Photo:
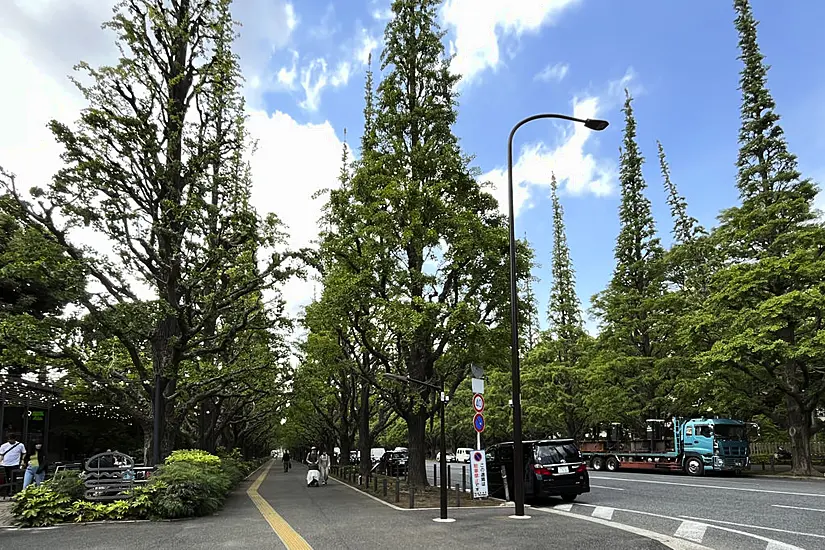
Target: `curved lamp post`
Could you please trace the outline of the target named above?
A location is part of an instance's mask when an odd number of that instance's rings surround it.
[[[516,131],[525,124],[538,119],[559,119],[582,123],[591,130],[600,131],[608,127],[609,123],[605,120],[595,119],[582,119],[560,114],[538,114],[526,118],[517,123],[510,132],[508,142],[508,160],[509,240],[511,308],[511,355],[513,426],[514,458],[514,494],[515,514],[511,518],[529,518],[524,513],[524,489],[522,428],[518,325],[518,300],[516,258],[516,244],[514,222],[513,150],[513,141]]]

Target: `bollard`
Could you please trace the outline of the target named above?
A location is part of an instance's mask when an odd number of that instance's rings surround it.
[[[456,506],[459,507],[461,506],[461,492],[459,484],[455,484],[456,498]]]
[[[433,483],[434,485],[438,485],[438,481],[437,474],[438,470],[437,468],[437,464],[434,464],[433,467]]]
[[[447,464],[447,486],[448,488],[452,485],[451,480],[451,473],[452,469],[449,464],[448,466]]]
[[[771,472],[774,473],[775,473],[775,462],[774,457],[775,456],[771,455],[770,460]]]
[[[395,502],[398,503],[400,502],[400,481],[397,477],[395,480]]]
[[[378,490],[378,477],[376,476],[373,478],[374,482],[374,490],[377,494]]]
[[[412,485],[408,485],[409,497],[409,508],[412,509],[414,508],[414,499],[415,487]]]
[[[466,490],[466,466],[462,466],[462,490]]]
[[[387,494],[388,482],[386,478],[384,478],[382,483],[383,487],[382,486],[383,492],[383,497],[387,498]]]

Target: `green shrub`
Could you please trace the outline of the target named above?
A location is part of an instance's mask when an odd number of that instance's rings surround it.
[[[154,511],[163,518],[177,518],[208,515],[219,509],[232,484],[227,474],[221,468],[185,461],[164,464],[152,477],[149,485],[163,484],[164,488],[156,492],[153,499]]]
[[[130,499],[124,499],[110,502],[92,502],[80,500],[75,502],[72,506],[72,513],[75,522],[107,521],[129,519],[143,519],[148,516],[142,516],[137,512],[134,501]]]
[[[24,527],[35,527],[48,526],[67,521],[72,515],[72,499],[65,494],[57,492],[51,489],[47,483],[39,486],[31,485],[16,495],[11,507],[11,511],[18,525]]]
[[[79,500],[83,498],[86,489],[83,480],[80,476],[80,471],[63,470],[58,472],[50,479],[47,482],[48,487],[55,492],[67,496],[72,500]]]
[[[182,462],[193,464],[202,464],[202,465],[218,467],[221,465],[221,458],[202,450],[192,449],[175,450],[165,459],[165,464],[170,464]]]

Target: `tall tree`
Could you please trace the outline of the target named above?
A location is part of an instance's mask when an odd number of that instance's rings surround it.
[[[543,334],[540,343],[525,360],[525,416],[528,421],[544,428],[541,437],[556,433],[563,433],[569,437],[579,437],[588,415],[584,401],[584,366],[582,358],[591,340],[584,330],[580,304],[575,287],[575,274],[566,235],[563,207],[559,198],[556,179],[554,174],[551,179],[551,193],[553,217],[552,281],[548,310],[548,330]]]
[[[506,356],[509,305],[506,254],[509,239],[504,218],[498,212],[495,199],[480,186],[451,129],[456,119],[456,84],[459,77],[451,74],[437,21],[438,0],[395,0],[392,4],[393,19],[387,24],[382,62],[384,77],[377,92],[374,152],[362,156],[353,178],[352,208],[365,220],[361,230],[376,260],[371,273],[371,316],[354,323],[361,343],[381,371],[405,374],[413,379],[437,385],[442,382],[451,394],[468,373],[470,362],[484,361],[487,365]],[[411,482],[419,486],[427,484],[425,465],[425,426],[438,407],[430,387],[386,382],[374,380],[382,395],[387,395],[408,426]],[[528,249],[519,243],[519,276],[525,277],[530,259]]]
[[[610,386],[623,387],[625,404],[619,407],[612,403],[599,406],[608,414],[610,409],[626,411],[627,420],[638,422],[642,415],[657,415],[663,412],[667,389],[661,382],[657,367],[657,360],[667,355],[666,333],[661,300],[666,290],[663,260],[664,251],[657,235],[650,202],[644,193],[647,186],[642,173],[643,158],[636,140],[636,122],[632,107],[632,98],[627,91],[624,108],[625,122],[620,168],[621,200],[619,211],[620,229],[615,250],[616,265],[608,288],[593,299],[594,307],[601,322],[600,340],[605,354],[602,370],[604,382]]]
[[[801,177],[795,156],[789,152],[774,101],[767,87],[767,67],[757,41],[757,24],[747,0],[735,0],[735,25],[739,35],[740,58],[743,63],[740,81],[742,98],[737,184],[741,205],[723,211],[715,237],[726,256],[725,267],[715,275],[699,329],[715,334],[716,342],[701,358],[709,369],[740,371],[758,383],[784,393],[794,474],[811,474],[810,439],[822,427],[814,412],[825,395],[825,328],[822,323],[825,306],[822,283],[825,278],[825,228],[816,218],[813,202],[819,189],[812,181]]]
[[[237,57],[230,52],[234,33],[229,0],[187,0],[160,3],[148,0],[121,1],[108,27],[116,32],[122,53],[117,66],[95,69],[82,62],[79,67],[88,77],[87,84],[75,81],[89,102],[75,128],[53,120],[50,127],[64,151],[65,166],[46,190],[34,189],[35,205],[14,190],[16,213],[26,224],[43,231],[86,269],[100,290],[80,301],[85,310],[84,329],[94,342],[115,341],[122,361],[105,362],[65,339],[59,350],[40,350],[71,362],[75,373],[89,384],[100,384],[145,426],[150,425],[155,404],[167,428],[158,443],[165,454],[172,447],[187,406],[202,400],[188,392],[210,392],[237,374],[230,369],[192,375],[189,371],[228,349],[247,330],[259,330],[267,314],[263,299],[250,299],[295,273],[287,254],[271,252],[285,240],[273,215],[262,221],[248,205],[249,173],[241,159],[247,146]],[[74,229],[86,225],[113,248],[114,258],[73,242]],[[152,300],[140,301],[138,285],[150,288]],[[252,268],[259,252],[268,254],[264,266]],[[154,384],[161,388],[160,402],[155,402]]]

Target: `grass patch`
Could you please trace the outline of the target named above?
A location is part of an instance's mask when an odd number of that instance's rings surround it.
[[[351,483],[348,478],[337,475],[333,475],[336,479],[361,491],[401,508],[410,509],[410,487],[404,479],[398,479],[399,491],[398,500],[396,503],[396,478],[382,475],[371,476],[368,486],[358,484],[357,480]],[[441,499],[439,486],[415,487],[413,508],[439,508]],[[473,499],[468,491],[460,494],[460,504],[456,489],[452,488],[448,493],[448,506],[452,508],[461,507],[483,507],[498,506],[501,502],[491,499]],[[385,497],[383,488],[385,479],[387,486],[387,492]],[[375,487],[375,480],[377,480],[377,491]]]

